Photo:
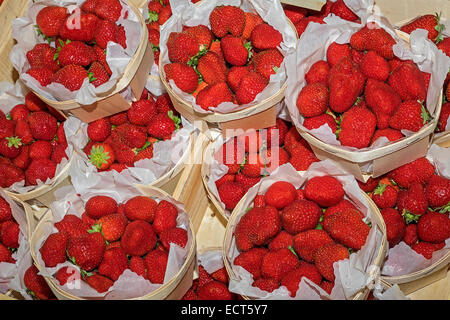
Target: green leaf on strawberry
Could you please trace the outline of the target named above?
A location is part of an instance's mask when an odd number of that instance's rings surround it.
[[[405,209],[402,215],[405,220],[406,224],[417,223],[420,217],[420,215],[416,215],[412,213]]]
[[[15,136],[13,137],[9,137],[5,138],[8,142],[8,147],[13,147],[18,148],[22,145],[21,138]]]
[[[147,19],[148,23],[154,22],[157,22],[159,18],[159,17],[158,13],[149,10],[148,12],[149,14],[149,18],[148,21]]]
[[[431,120],[432,120],[432,118],[430,114],[428,113],[427,109],[423,106],[423,102],[419,101],[420,104],[421,102],[421,117],[423,120],[423,124],[425,124]]]
[[[382,183],[379,183],[379,184],[374,191],[374,194],[377,195],[382,195],[386,189],[387,185]]]
[[[169,118],[173,120],[175,125],[177,131],[180,127],[181,122],[181,118],[174,115],[172,110],[167,112],[169,113],[168,114]]]

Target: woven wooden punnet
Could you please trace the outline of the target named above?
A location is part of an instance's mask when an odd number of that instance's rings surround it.
[[[151,46],[148,41],[148,31],[143,17],[138,8],[129,0],[128,5],[138,18],[141,26],[141,38],[140,43],[134,55],[125,69],[123,74],[111,90],[101,95],[97,96],[97,101],[91,105],[81,105],[76,100],[56,101],[42,96],[36,93],[42,101],[65,114],[72,114],[84,122],[91,122],[126,110],[131,107],[131,102],[122,97],[120,93],[129,86],[137,100],[139,99],[145,86],[146,80],[154,60],[153,52]]]
[[[243,206],[248,196],[248,192],[236,206],[229,219],[226,228],[223,244],[223,254],[224,264],[230,277],[234,279],[239,280],[238,276],[233,272],[232,265],[232,261],[229,260],[229,251],[233,244],[233,241],[235,229],[238,222],[247,211],[247,208]],[[367,201],[368,209],[371,213],[372,219],[372,227],[375,226],[382,232],[383,236],[381,240],[381,243],[375,256],[372,261],[373,265],[380,268],[385,258],[385,255],[387,251],[386,226],[379,210],[373,201],[365,193],[361,191]],[[353,300],[365,300],[370,292],[369,288],[365,287],[358,292],[353,296]],[[242,297],[246,300],[250,300],[253,298],[243,295]]]
[[[184,263],[178,273],[169,281],[158,289],[146,295],[128,300],[179,300],[186,292],[192,284],[193,278],[193,273],[195,265],[196,247],[196,243],[194,229],[192,224],[190,221],[188,233],[189,231],[192,236],[192,242],[188,254]],[[52,211],[50,209],[40,220],[30,240],[30,250],[35,264],[40,271],[44,268],[39,263],[37,259],[37,254],[35,250],[36,244],[43,235],[45,226],[52,223],[53,217]],[[61,289],[56,283],[54,278],[45,277],[46,281],[57,298],[61,300],[84,300],[81,298],[73,295]],[[152,197],[165,197],[169,196],[167,193],[159,189],[149,186],[138,189],[143,193],[141,194]]]

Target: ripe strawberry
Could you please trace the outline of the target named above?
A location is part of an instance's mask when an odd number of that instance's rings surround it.
[[[85,206],[86,213],[93,218],[98,219],[104,216],[116,213],[118,208],[116,200],[108,196],[99,195],[91,197],[86,203]]]
[[[411,63],[404,63],[394,70],[391,74],[388,80],[389,85],[394,89],[403,100],[415,100],[426,101],[427,93],[425,81],[423,75],[420,70],[415,64]]]
[[[140,220],[136,220],[128,224],[121,239],[121,247],[127,254],[132,255],[141,256],[145,254],[154,248],[156,244],[156,235],[151,225],[144,221]]]
[[[431,14],[426,14],[422,15],[402,26],[400,30],[409,34],[417,29],[425,29],[428,33],[428,38],[432,41],[438,43],[443,40],[442,32],[445,27],[440,21],[440,14],[436,13],[435,15]]]
[[[293,236],[287,232],[283,230],[280,233],[271,240],[268,246],[269,250],[272,251],[276,251],[283,248],[291,248],[293,245]]]
[[[250,273],[252,274],[254,280],[261,278],[261,265],[263,256],[269,251],[265,248],[256,247],[246,251],[242,252],[234,259],[233,264],[237,266],[241,266]]]
[[[90,271],[94,269],[99,266],[103,258],[104,253],[105,249],[105,242],[103,238],[100,233],[95,232],[93,233],[87,233],[83,236],[69,239],[67,247],[67,255],[71,261],[82,269],[86,271]]]
[[[285,139],[285,141],[284,146],[286,151],[291,155],[292,155],[293,151],[298,148],[305,149],[310,149],[309,145],[300,135],[295,127],[291,127],[287,133]]]
[[[132,271],[145,279],[147,279],[146,269],[144,259],[140,257],[136,256],[132,256],[130,260],[129,261],[129,269]]]
[[[315,266],[306,262],[301,261],[297,268],[287,273],[281,280],[281,285],[286,287],[290,293],[290,297],[295,297],[301,281],[303,277],[304,277],[317,284],[320,285],[322,279],[321,275]]]
[[[38,140],[44,140],[51,141],[54,137],[57,131],[58,127],[57,120],[53,116],[46,112],[42,111],[38,111],[30,114],[27,119],[29,124],[30,130],[34,138]]]
[[[437,128],[438,132],[442,132],[446,131],[447,124],[450,117],[450,102],[449,102],[447,102],[442,105],[441,112],[438,123]],[[447,89],[447,100],[449,100],[450,101],[450,86],[448,86]]]
[[[207,26],[203,25],[199,25],[195,26],[189,27],[182,32],[189,34],[194,37],[197,41],[201,48],[208,49],[209,49],[213,40],[213,36],[210,30]]]
[[[103,49],[106,49],[109,41],[116,42],[117,42],[116,35],[116,25],[114,22],[107,20],[101,20],[97,25],[96,29],[95,40],[96,45]]]
[[[247,190],[249,189],[258,183],[261,179],[261,177],[260,176],[256,177],[251,177],[246,175],[241,172],[236,175],[235,182],[239,184],[243,187],[245,192],[249,191]]]
[[[434,252],[439,250],[443,248],[445,245],[445,243],[437,244],[422,241],[412,246],[412,249],[423,256],[427,259],[431,259]]]
[[[372,138],[372,146],[379,138],[383,137],[385,137],[391,142],[399,140],[403,138],[404,136],[399,130],[388,128],[384,129],[380,129],[376,130]]]
[[[218,191],[220,199],[224,204],[226,209],[229,210],[233,210],[234,208],[243,196],[244,196],[245,192],[244,188],[238,183],[234,182],[224,182],[218,189]]]
[[[299,266],[300,262],[294,253],[288,249],[284,248],[277,251],[270,251],[263,256],[261,263],[261,274],[263,278],[272,278],[279,281],[283,278],[286,274],[295,269]]]
[[[45,183],[47,179],[51,179],[55,176],[56,168],[57,164],[49,159],[34,159],[31,163],[25,172],[25,177],[27,185],[37,185],[39,180]]]
[[[47,105],[37,96],[31,91],[25,95],[25,104],[27,108],[31,111],[44,111],[47,109]]]
[[[213,52],[208,52],[198,60],[197,71],[201,74],[203,79],[207,84],[212,85],[217,83],[226,81],[226,73],[227,69],[224,60],[215,53]]]
[[[106,215],[97,220],[93,226],[91,230],[96,232],[100,232],[106,241],[113,242],[120,239],[124,232],[128,222],[126,217],[122,214],[115,213],[117,214],[112,214]]]
[[[235,230],[236,244],[237,248],[241,251],[246,251],[252,248],[252,247],[266,244],[269,240],[281,231],[281,223],[279,215],[275,208],[269,206],[262,208],[253,208],[244,215],[242,217],[238,223]]]
[[[394,208],[397,203],[398,192],[397,189],[392,186],[381,183],[380,183],[376,189],[374,191],[372,195],[372,199],[378,207],[378,208],[382,209],[387,208]]]
[[[309,70],[305,75],[305,79],[307,84],[317,83],[321,83],[325,85],[327,85],[327,80],[330,69],[330,66],[327,61],[321,60],[319,60],[311,66]]]
[[[335,205],[340,202],[343,198],[344,194],[344,190],[342,184],[336,178],[329,176],[324,176],[320,177],[314,177],[307,181],[305,188],[305,194],[306,198],[313,201],[317,203],[321,206],[328,207]]]
[[[154,250],[149,252],[144,259],[147,271],[147,276],[150,282],[156,284],[163,284],[167,265],[168,253],[157,249]]]
[[[126,253],[119,247],[115,248],[112,248],[105,251],[102,261],[98,268],[98,273],[107,277],[115,281],[119,278],[122,273],[128,268],[128,261]]]
[[[334,242],[330,237],[324,230],[318,229],[312,229],[296,234],[294,238],[294,243],[293,247],[298,256],[305,260],[309,262],[314,262],[314,257],[317,250],[323,246]]]
[[[198,279],[197,288],[202,286],[214,280],[202,265],[199,265],[198,268]]]
[[[277,30],[270,25],[266,23],[261,23],[255,27],[251,33],[250,39],[253,47],[257,49],[275,49],[280,46],[280,45],[283,40],[282,34]]]
[[[270,206],[274,207],[278,209],[282,209],[290,204],[296,200],[297,194],[296,189],[291,183],[283,181],[279,181],[272,184],[267,190],[264,197],[265,203]]]
[[[92,275],[88,275],[84,280],[93,288],[99,293],[104,293],[108,291],[111,286],[113,286],[114,282],[112,280],[97,273],[92,273]]]
[[[417,224],[407,224],[405,234],[403,240],[407,245],[412,246],[418,242]]]
[[[54,225],[58,230],[61,233],[67,234],[69,238],[74,238],[81,237],[87,234],[87,232],[90,228],[90,225],[78,217],[72,214],[66,214],[63,219],[58,222]]]
[[[209,17],[210,26],[212,31],[216,37],[221,38],[225,37],[229,33],[237,37],[241,36],[244,30],[246,21],[245,14],[243,10],[237,7],[226,5],[214,8]]]
[[[95,13],[99,18],[115,22],[121,17],[122,7],[122,6],[119,0],[97,0],[94,11]]]
[[[217,188],[219,188],[223,183],[228,182],[233,182],[235,181],[236,175],[234,174],[225,174],[225,175],[215,182]]]
[[[269,80],[271,74],[275,74],[282,63],[284,58],[282,54],[276,49],[268,49],[270,50],[265,50],[258,53],[254,56],[253,61],[255,71],[259,73]]]
[[[247,104],[255,100],[256,96],[262,91],[263,91],[266,86],[268,82],[266,78],[255,72],[252,71],[245,75],[242,79],[236,92],[236,99],[239,104]]]
[[[244,12],[245,18],[245,25],[244,29],[242,33],[242,38],[249,40],[251,36],[251,33],[255,27],[263,22],[262,18],[258,15],[259,14],[249,12]]]
[[[324,24],[323,18],[321,18],[314,16],[309,16],[302,19],[298,22],[295,25],[295,27],[299,38],[303,34],[310,22],[322,24]]]
[[[65,44],[58,49],[58,53],[54,56],[58,59],[59,63],[62,67],[70,65],[89,66],[96,58],[95,52],[87,45],[83,42],[79,41],[72,41]]]
[[[49,268],[57,266],[58,264],[66,261],[66,250],[69,239],[67,233],[63,232],[56,233],[50,234],[44,242],[39,250],[41,254],[42,259],[44,262],[46,267],[50,267]]]
[[[419,217],[413,217],[422,215],[426,213],[428,206],[428,202],[424,193],[424,189],[420,183],[415,182],[406,190],[401,190],[398,195],[397,205],[398,209],[402,214],[406,214],[407,224],[411,218],[415,220]]]
[[[219,281],[225,284],[228,284],[229,280],[228,272],[227,271],[225,267],[223,267],[218,270],[214,272],[211,273],[211,276],[214,280]]]
[[[164,66],[164,70],[168,79],[172,79],[178,88],[183,91],[187,93],[192,93],[197,88],[198,82],[198,76],[194,69],[187,65],[179,63],[172,63]]]
[[[398,244],[404,238],[406,231],[406,224],[399,212],[395,209],[391,208],[386,208],[380,211],[382,215],[385,223],[387,232],[386,236],[389,243],[389,247],[392,248]]]
[[[101,20],[95,15],[90,13],[85,13],[75,10],[69,17],[68,16],[59,31],[59,36],[64,40],[68,39],[74,41],[91,42],[94,38],[97,25]],[[74,28],[75,22],[79,22],[79,27]]]
[[[52,77],[52,82],[60,83],[65,87],[71,91],[76,91],[80,89],[85,79],[88,78],[88,73],[83,67],[76,65],[69,65],[62,68],[55,73]]]
[[[323,227],[335,241],[355,250],[359,250],[366,243],[366,239],[370,231],[370,227],[361,219],[361,214],[358,210],[352,209],[344,209],[344,210],[337,212],[323,221]]]
[[[308,11],[307,9],[291,5],[283,5],[283,10],[288,19],[294,24],[298,23],[300,20],[308,15]]]
[[[338,128],[335,120],[330,114],[326,113],[320,115],[304,119],[303,126],[308,129],[311,130],[319,128],[327,123],[328,125],[334,134]]]
[[[162,231],[159,235],[162,246],[167,250],[169,250],[172,242],[180,247],[185,248],[185,247],[187,243],[188,239],[187,231],[184,229],[177,227],[174,228]]]
[[[228,173],[233,174],[237,173],[241,169],[241,165],[245,159],[245,153],[244,146],[235,138],[228,141],[220,147],[220,149],[216,152],[215,157],[216,161],[220,164],[225,164],[228,168]]]
[[[0,196],[0,222],[3,222],[9,220],[13,218],[12,216],[11,209],[9,204],[4,198]]]
[[[347,44],[340,44],[336,42],[332,42],[329,46],[326,53],[326,56],[328,64],[332,67],[338,63],[342,58],[346,57],[351,58],[351,53],[350,46]]]
[[[447,214],[435,212],[430,211],[420,217],[418,222],[417,227],[418,236],[420,240],[437,244],[446,241],[446,239],[450,238],[450,219]]]
[[[431,208],[436,208],[441,209],[441,212],[448,212],[450,209],[448,209],[449,204],[450,200],[450,180],[446,178],[437,175],[433,175],[429,180],[425,188],[425,193],[428,203]]]
[[[40,300],[44,300],[57,299],[53,293],[44,278],[44,277],[38,274],[39,271],[36,266],[33,264],[25,271],[23,280],[28,293],[34,298]]]
[[[112,73],[112,72],[106,60],[106,49],[103,49],[98,46],[99,45],[94,45],[93,49],[96,56],[97,57],[96,60],[102,64],[108,74],[111,75]]]
[[[218,82],[208,86],[201,90],[198,94],[196,98],[196,103],[202,108],[206,110],[210,108],[214,108],[225,102],[233,102],[233,97],[232,93],[229,88],[225,82]]]
[[[357,32],[352,35],[350,39],[350,44],[353,49],[361,51],[374,51],[381,56],[386,59],[390,59],[394,58],[394,55],[392,47],[396,42],[389,33],[385,30],[379,27],[375,23],[371,23],[370,28],[366,26]]]
[[[231,35],[227,35],[221,40],[220,44],[225,61],[235,66],[244,66],[247,62],[249,58],[249,51],[250,47],[248,43],[245,42],[245,40],[239,37],[235,37]]]
[[[357,210],[353,203],[346,199],[342,199],[340,202],[333,206],[328,207],[324,213],[324,218],[328,217],[332,215],[337,212],[341,211],[341,210],[349,208]]]
[[[276,125],[271,127],[267,128],[266,136],[267,144],[268,147],[280,146],[284,145],[286,136],[289,130],[287,123],[283,120],[279,118],[276,121]],[[271,145],[274,144],[273,146]]]
[[[124,212],[128,219],[133,221],[136,220],[142,220],[151,223],[153,222],[155,217],[157,205],[156,201],[146,196],[135,196],[129,200],[125,203]]]
[[[340,17],[345,20],[352,21],[356,21],[360,18],[348,8],[345,3],[344,0],[338,0],[330,7],[330,12]]]
[[[319,222],[320,217],[322,213],[321,209],[317,204],[311,201],[305,200],[296,200],[288,206],[283,209],[281,213],[281,218],[284,229],[288,232],[294,235],[300,232],[315,228]]]
[[[199,48],[200,46],[196,38],[190,34],[182,32],[178,33],[172,32],[169,36],[167,43],[167,47],[168,53],[169,58],[172,63],[179,63],[186,64],[193,57],[199,52]]]
[[[160,113],[155,116],[149,123],[147,129],[147,133],[152,136],[159,139],[165,139],[170,138],[173,132],[178,129],[179,123],[182,121],[178,118],[170,114],[164,114]]]
[[[200,300],[232,300],[235,298],[235,294],[234,294],[229,291],[227,286],[221,282],[217,281],[211,281],[203,286],[199,287],[197,293],[199,301]]]
[[[57,50],[46,43],[36,44],[31,50],[27,51],[26,56],[31,68],[30,70],[34,68],[39,69],[45,68],[50,70],[53,72],[57,71],[60,67],[57,61],[55,61],[54,57],[57,52]]]
[[[256,287],[260,289],[261,290],[266,291],[271,293],[272,292],[280,287],[280,281],[275,279],[269,278],[258,278],[260,279],[256,279],[252,284],[253,287]]]
[[[70,283],[81,280],[81,275],[79,271],[74,267],[69,266],[65,266],[65,267],[60,268],[57,272],[55,276],[61,286],[66,285],[64,284]]]
[[[127,112],[120,112],[109,117],[109,122],[113,125],[118,126],[127,122],[128,120]]]
[[[159,13],[159,16],[158,21],[159,25],[162,25],[171,17],[172,13],[171,7],[170,4],[166,4],[165,7],[163,7]]]
[[[41,86],[48,86],[52,81],[51,79],[53,75],[53,71],[47,68],[43,67],[31,67],[26,73],[35,79],[39,82]]]
[[[25,180],[25,178],[24,171],[21,169],[12,164],[0,164],[0,187],[6,188],[9,187],[15,183],[21,181]]]
[[[0,155],[12,159],[16,158],[20,153],[21,151],[21,147],[22,143],[19,137],[7,137],[7,138],[1,139],[0,142]]]
[[[5,119],[0,119],[0,126],[1,124],[0,131],[0,139],[1,139],[13,136],[15,131],[15,124],[13,121]]]
[[[111,131],[111,125],[110,121],[106,118],[102,118],[88,124],[87,129],[87,134],[90,140],[97,142],[101,142],[105,140],[110,135]]]
[[[354,107],[349,110],[343,114],[343,118],[341,124],[341,130],[339,133],[339,140],[343,146],[348,146],[358,148],[363,148],[369,146],[376,127],[376,118],[374,114],[368,109],[364,107]]]
[[[144,145],[146,145],[148,139],[147,136],[146,132],[141,128],[137,126],[132,125],[131,124],[125,134],[125,144],[132,149],[137,148],[139,149],[144,147]],[[133,154],[133,158],[134,160],[134,156]]]
[[[81,8],[84,12],[91,13],[95,13],[95,7],[98,0],[87,0],[85,1],[84,1],[81,7]]]
[[[49,141],[41,140],[37,140],[30,145],[29,150],[29,157],[32,159],[50,159],[52,152],[52,146],[50,142]]]
[[[360,67],[361,71],[366,77],[381,81],[386,81],[390,74],[390,67],[388,62],[374,51],[370,51],[366,54],[365,54],[360,63]]]
[[[298,147],[291,152],[291,158],[289,161],[294,168],[298,171],[306,171],[312,163],[316,162],[320,161],[319,160],[311,150],[310,148]]]
[[[388,173],[388,177],[396,182],[400,187],[405,188],[409,188],[413,182],[418,182],[423,185],[427,183],[430,179],[434,173],[434,166],[424,156],[410,163],[404,165]]]
[[[88,70],[90,83],[97,87],[109,81],[110,77],[107,71],[104,66],[100,62],[94,61]]]
[[[168,96],[167,92],[156,98],[156,108],[158,113],[167,113],[170,111],[174,112],[172,113],[176,115],[177,115],[177,112],[174,107],[169,95]]]
[[[105,143],[94,143],[88,152],[89,161],[100,170],[104,170],[110,167],[115,160],[115,156],[114,151],[110,145]]]
[[[349,258],[349,253],[347,249],[343,246],[337,243],[330,243],[319,248],[316,252],[314,256],[315,265],[320,273],[326,280],[334,282],[335,278],[333,264],[335,262]]]
[[[66,8],[57,6],[47,6],[39,11],[36,17],[36,23],[39,31],[47,37],[53,37],[58,36],[61,27],[68,16],[68,12]]]
[[[5,246],[1,243],[0,244],[0,263],[4,263],[2,262],[9,263],[15,263],[16,261],[12,258],[12,254],[10,250]]]
[[[13,248],[17,249],[19,246],[19,238],[20,228],[18,223],[14,221],[4,221],[0,226],[0,240],[3,244],[9,248]]]

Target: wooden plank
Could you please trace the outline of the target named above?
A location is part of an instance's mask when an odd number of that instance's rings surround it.
[[[318,11],[320,11],[323,6],[326,2],[326,0],[281,0],[280,2],[283,4],[293,5],[295,6],[313,10]]]
[[[446,0],[398,0],[394,1],[390,0],[375,0],[375,5],[380,8],[382,14],[387,17],[392,24],[396,24],[403,21],[408,21],[424,14],[433,14],[436,12],[442,12],[443,17],[450,18],[450,1]]]

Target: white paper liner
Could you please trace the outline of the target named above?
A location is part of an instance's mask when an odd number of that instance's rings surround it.
[[[29,90],[24,85],[19,79],[14,85],[8,82],[0,82],[0,109],[6,114],[10,112],[17,104],[25,104],[25,96]],[[74,154],[73,146],[68,143],[68,145],[65,151],[67,158],[63,158],[56,168],[55,175],[52,179],[49,178],[44,182],[38,179],[36,185],[25,186],[25,180],[17,182],[4,190],[20,194],[25,194],[38,188],[45,185],[51,185],[59,174],[65,169],[67,165],[70,165],[70,160]],[[68,141],[70,137],[70,133],[66,132],[68,127],[75,127],[76,121],[74,125],[74,117],[69,117],[64,123],[65,134]]]
[[[157,142],[153,145],[153,158],[140,160],[134,163],[134,167],[129,167],[121,171],[120,175],[126,178],[130,183],[135,183],[147,185],[153,184],[176,167],[182,161],[187,161],[182,158],[189,154],[191,147],[191,135],[195,131],[195,127],[187,120],[181,117],[182,123],[182,128],[174,132],[171,139],[163,141]],[[89,139],[87,133],[88,124],[82,122],[75,118],[70,123],[70,132],[76,133],[68,137],[68,143],[77,151],[77,155],[73,157],[73,166],[71,169],[72,183],[75,185],[86,185],[90,187],[96,186],[101,189],[104,186],[99,183],[104,179],[108,179],[112,182],[117,173],[115,170],[99,172],[95,166],[91,163],[83,150]]]
[[[212,250],[208,250],[204,252],[198,253],[197,254],[198,264],[204,267],[205,270],[210,274],[215,272],[219,270],[224,267],[222,252],[220,249],[216,249]]]
[[[434,264],[450,252],[450,238],[445,241],[445,247],[432,253],[432,259],[427,259],[423,256],[415,251],[403,241],[398,244],[389,250],[386,260],[382,268],[382,275],[387,276],[401,276],[413,273],[424,269]],[[433,144],[428,151],[427,158],[435,167],[438,174],[450,180],[450,148],[442,148],[435,144]]]
[[[194,4],[189,0],[171,0],[172,16],[160,29],[160,53],[161,65],[164,66],[170,62],[168,55],[167,42],[169,36],[171,32],[182,32],[182,25],[193,26],[202,24],[210,27],[209,20],[209,16],[215,7],[221,5],[231,5],[240,7],[244,11],[249,12],[258,13],[264,21],[271,25],[283,35],[283,40],[279,48],[278,48],[285,58],[295,53],[296,39],[295,32],[288,23],[280,2],[271,0],[214,0],[202,1]],[[215,108],[209,110],[205,110],[196,104],[196,100],[193,96],[182,91],[176,86],[172,79],[169,83],[175,93],[185,101],[192,105],[195,111],[203,114],[222,113],[224,114],[241,110],[257,104],[277,93],[282,87],[286,80],[286,64],[284,60],[276,74],[271,74],[269,83],[264,90],[257,95],[254,101],[248,104],[239,105],[229,102],[222,103]]]
[[[9,289],[13,290],[21,294],[22,297],[26,300],[33,300],[33,297],[27,293],[27,288],[24,282],[24,275],[28,268],[32,266],[33,262],[32,257],[30,253],[30,247],[28,241],[24,241],[24,244],[21,243],[21,247],[23,246],[24,253],[22,259],[17,264],[17,269],[15,273],[14,278],[10,281],[9,285]]]
[[[170,197],[159,197],[154,199],[158,202],[165,200],[173,204],[177,207],[179,214],[177,218],[177,226],[188,231],[188,240],[185,248],[182,248],[172,243],[170,246],[166,272],[163,284],[154,284],[128,269],[122,274],[114,284],[106,293],[100,294],[86,283],[82,281],[76,281],[76,285],[70,282],[61,287],[56,279],[54,284],[67,292],[78,297],[87,298],[96,298],[111,299],[115,300],[137,298],[151,293],[164,285],[178,273],[187,258],[190,249],[193,244],[193,235],[189,227],[189,217],[183,205]],[[84,211],[84,203],[90,198],[96,195],[106,195],[112,197],[119,203],[124,203],[128,200],[142,193],[126,180],[117,173],[113,183],[106,178],[102,179],[102,184],[103,188],[92,188],[88,186],[78,186],[77,190],[69,186],[63,187],[55,193],[57,200],[51,204],[50,208],[53,214],[53,220],[45,226],[45,230],[41,239],[38,240],[33,248],[36,253],[38,263],[45,268],[39,272],[44,276],[51,277],[61,268],[65,266],[70,266],[74,267],[74,265],[67,261],[59,264],[53,268],[46,268],[40,254],[39,249],[50,234],[58,231],[53,224],[63,219],[66,214],[74,214],[80,218]],[[59,197],[63,194],[63,198]]]
[[[349,259],[339,261],[334,263],[335,275],[335,284],[330,296],[318,286],[307,279],[302,279],[297,292],[295,298],[290,297],[288,290],[283,286],[271,293],[264,291],[252,286],[253,276],[242,267],[231,264],[239,253],[233,237],[231,246],[227,254],[227,258],[236,277],[230,279],[229,291],[259,299],[334,299],[339,300],[350,299],[358,292],[367,287],[378,291],[382,290],[379,275],[379,268],[373,264],[374,258],[379,252],[383,235],[373,222],[372,227],[367,238],[366,243],[360,250],[352,254]],[[369,205],[366,198],[362,193],[355,179],[340,169],[329,159],[311,164],[309,169],[302,174],[298,173],[289,163],[281,166],[270,176],[264,178],[256,185],[250,188],[242,205],[244,209],[250,207],[256,194],[264,194],[269,187],[276,181],[286,181],[291,183],[297,188],[303,186],[306,181],[312,177],[330,175],[339,180],[343,186],[346,198],[353,202],[358,209],[363,213],[368,221],[373,221],[371,217],[375,214],[369,210]],[[240,223],[238,218],[235,223]],[[241,218],[244,212],[240,212]]]
[[[349,43],[351,36],[365,25],[358,24],[344,20],[334,15],[330,15],[324,19],[327,24],[310,23],[300,39],[298,43],[296,54],[285,57],[288,72],[288,76],[285,100],[293,122],[296,127],[312,135],[327,144],[338,146],[344,150],[359,152],[371,151],[390,143],[388,139],[384,137],[378,139],[372,146],[360,149],[352,147],[342,146],[340,142],[327,124],[316,129],[310,130],[303,126],[304,117],[300,113],[296,105],[298,94],[306,84],[305,75],[313,64],[320,60],[326,60],[326,53],[329,45],[334,42],[342,43]],[[440,92],[450,66],[450,59],[431,42],[427,39],[425,30],[417,30],[410,34],[411,49],[395,34],[395,30],[383,16],[369,15],[370,9],[360,9],[359,14],[363,16],[362,20],[366,22],[375,22],[393,36],[397,43],[393,48],[395,56],[405,60],[413,60],[418,66],[421,71],[431,73],[430,83],[427,95],[427,110],[434,115]],[[373,1],[352,0],[353,7],[370,7]],[[407,137],[417,133],[402,130],[403,134]]]
[[[0,195],[10,206],[12,215],[14,219],[19,225],[20,232],[19,233],[19,246],[16,252],[13,253],[12,256],[17,262],[15,263],[0,262],[0,293],[6,293],[10,289],[12,289],[11,284],[12,281],[17,274],[18,273],[18,269],[23,260],[29,253],[29,248],[27,236],[28,234],[28,227],[26,215],[22,207],[21,207],[14,201],[0,188]]]
[[[41,85],[38,81],[26,73],[30,66],[26,57],[26,53],[39,43],[45,43],[41,36],[37,36],[35,28],[36,22],[36,16],[41,9],[47,6],[54,5],[68,7],[70,14],[86,0],[45,0],[37,3],[30,2],[26,12],[24,16],[14,20],[12,24],[13,27],[12,32],[13,38],[18,42],[11,51],[10,58],[13,65],[18,72],[25,85],[38,94],[48,99],[56,101],[63,101],[74,100],[78,103],[84,105],[90,105],[96,102],[99,96],[108,92],[117,84],[134,55],[141,42],[142,32],[142,28],[138,18],[125,0],[120,0],[123,8],[121,16],[116,23],[124,27],[127,39],[126,40],[127,48],[125,49],[120,45],[111,41],[108,42],[106,60],[112,72],[109,80],[96,88],[94,85],[89,83],[89,79],[85,79],[82,86],[79,90],[72,92],[59,83],[53,83],[45,87]],[[127,11],[128,13],[127,19],[123,19]]]

